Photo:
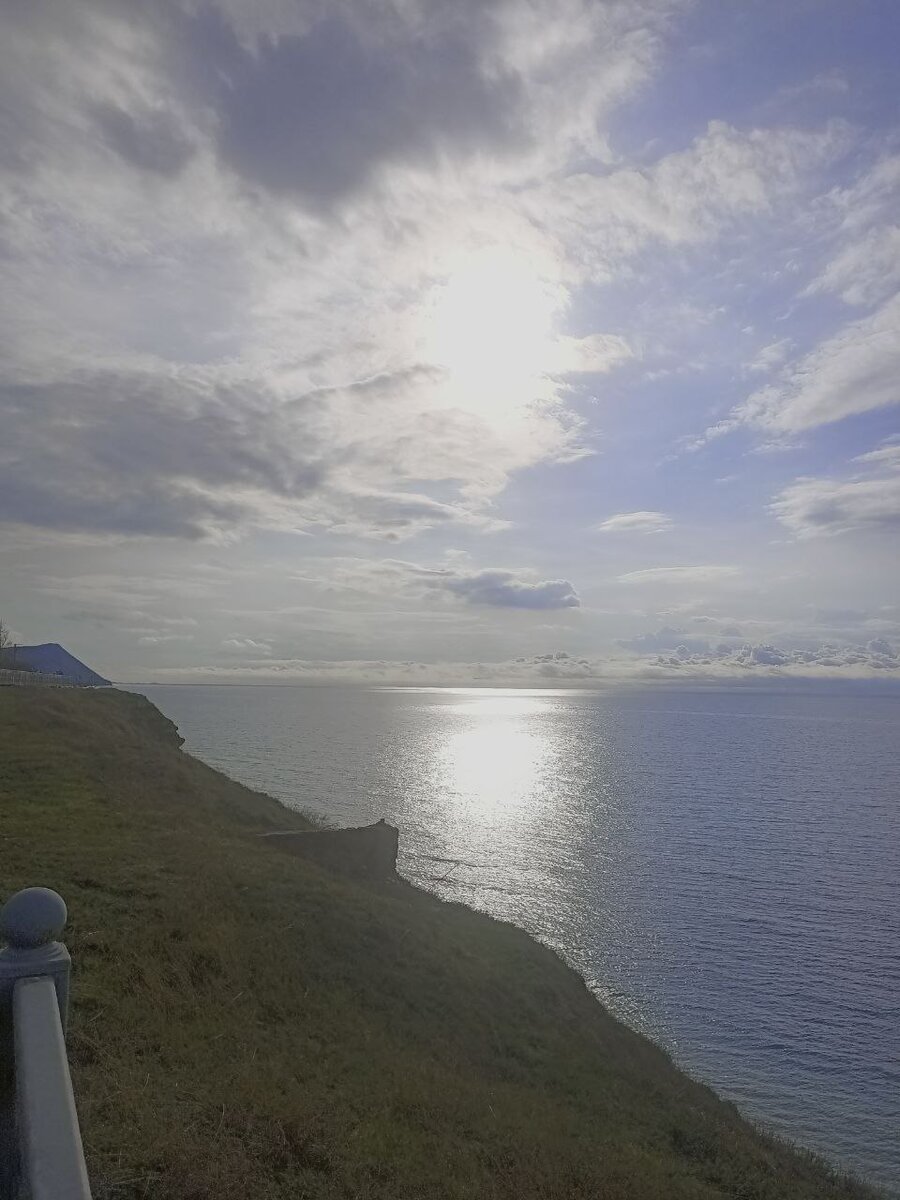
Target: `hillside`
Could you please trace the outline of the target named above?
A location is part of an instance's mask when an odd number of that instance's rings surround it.
[[[87,666],[57,643],[48,643],[32,646],[17,646],[15,652],[17,665],[26,665],[44,674],[60,674],[83,685],[90,686],[109,686],[109,681]]]
[[[70,1043],[75,1084],[96,1200],[147,1197],[174,1200],[269,1198],[516,1198],[816,1200],[872,1196],[810,1158],[759,1134],[710,1091],[679,1073],[661,1051],[611,1018],[557,957],[516,929],[397,883],[363,886],[280,852],[255,833],[303,826],[302,819],[184,755],[175,728],[146,699],[123,693],[3,689],[0,694],[1,893],[29,884],[53,885],[70,903],[69,943],[76,969]]]

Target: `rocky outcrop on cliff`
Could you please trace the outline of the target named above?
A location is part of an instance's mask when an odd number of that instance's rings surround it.
[[[350,876],[382,880],[396,877],[399,830],[381,820],[371,826],[303,831],[272,832],[261,835],[280,849],[303,857],[331,870]]]

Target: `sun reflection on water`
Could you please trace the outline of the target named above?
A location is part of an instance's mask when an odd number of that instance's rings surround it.
[[[497,692],[478,693],[458,692],[458,698],[449,710],[442,709],[442,727],[437,755],[447,794],[452,800],[456,818],[465,817],[479,824],[520,823],[533,816],[541,794],[550,781],[555,754],[551,732],[544,718],[552,716],[553,700],[545,694]]]
[[[442,764],[450,777],[450,791],[459,804],[481,815],[507,813],[530,803],[534,792],[536,779],[546,758],[546,747],[540,738],[534,737],[520,721],[503,716],[484,719],[476,726],[457,731],[449,736],[440,752]]]

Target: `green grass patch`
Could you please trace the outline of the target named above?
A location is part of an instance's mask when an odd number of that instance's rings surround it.
[[[170,1200],[302,1198],[425,1200],[589,1198],[803,1200],[874,1195],[810,1156],[758,1132],[715,1094],[678,1071],[662,1051],[612,1018],[557,956],[515,928],[399,883],[367,885],[336,877],[255,837],[258,832],[303,827],[303,819],[185,755],[174,727],[144,698],[125,693],[0,689],[0,892],[35,884],[55,887],[70,905],[67,939],[75,964],[70,1056],[95,1200],[148,1197]]]

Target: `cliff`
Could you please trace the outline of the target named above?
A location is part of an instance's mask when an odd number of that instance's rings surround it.
[[[535,1200],[740,1197],[757,1200],[870,1197],[863,1187],[838,1179],[823,1164],[759,1133],[708,1089],[684,1076],[658,1048],[612,1019],[562,961],[519,930],[418,891],[395,877],[357,879],[277,848],[261,834],[303,830],[309,824],[273,800],[247,790],[182,753],[175,727],[143,698],[123,693],[4,689],[0,694],[0,809],[3,813],[0,893],[39,882],[64,893],[72,919],[67,937],[75,965],[70,1055],[95,1197],[242,1200],[246,1197]]]

